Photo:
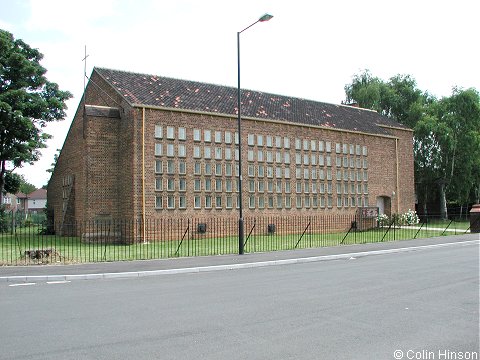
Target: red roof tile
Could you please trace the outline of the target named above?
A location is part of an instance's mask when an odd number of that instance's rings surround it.
[[[131,104],[173,108],[219,114],[235,117],[238,113],[237,104],[237,88],[223,86],[151,75],[142,74],[99,68],[93,69]],[[383,125],[409,129],[403,125],[395,121],[373,111],[349,106],[332,104],[297,98],[242,89],[242,116],[320,126],[378,134],[388,134],[388,131],[377,125]]]

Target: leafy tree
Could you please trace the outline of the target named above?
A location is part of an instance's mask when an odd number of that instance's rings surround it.
[[[346,103],[357,102],[360,107],[374,110],[407,126],[413,128],[422,115],[423,111],[423,107],[428,98],[428,94],[423,94],[417,87],[416,81],[409,75],[397,75],[391,78],[386,82],[376,77],[372,76],[369,70],[365,70],[361,73],[353,76],[352,83],[345,86],[346,99]]]
[[[39,64],[43,56],[37,49],[32,48],[21,40],[15,39],[11,33],[0,29],[0,190],[4,190],[7,171],[7,162],[12,163],[14,167],[19,167],[26,163],[32,163],[40,158],[40,149],[46,147],[46,142],[51,136],[43,132],[43,128],[50,122],[64,119],[66,107],[65,101],[73,95],[66,91],[61,91],[56,83],[49,82],[45,76],[46,70]]]
[[[442,218],[448,218],[447,201],[466,205],[471,199],[471,195],[479,185],[478,160],[480,153],[480,100],[478,92],[473,89],[464,90],[454,89],[452,96],[440,100],[435,103],[430,104],[427,113],[415,126],[415,136],[414,147],[416,176],[420,183],[425,187],[423,197],[427,196],[432,185],[438,187],[440,202],[440,209]]]
[[[461,205],[465,204],[474,199],[471,195],[479,185],[478,172],[478,168],[480,153],[480,97],[478,92],[473,89],[464,90],[455,88],[451,97],[447,99],[447,112],[445,119],[451,129],[452,144],[451,144],[450,164],[448,183],[448,199]]]
[[[53,163],[51,163],[52,168],[45,170],[49,173],[53,173],[58,160],[58,159],[61,149],[57,149],[56,151],[57,151],[54,155]]]
[[[413,129],[416,124],[422,116],[424,111],[424,106],[427,101],[428,94],[423,94],[417,87],[416,81],[409,75],[397,75],[392,77],[387,84],[388,90],[385,95],[386,97],[383,101],[386,115],[395,119],[399,122]]]
[[[433,189],[438,189],[442,217],[447,218],[447,201],[465,204],[480,197],[480,104],[478,92],[474,89],[463,90],[455,88],[451,96],[438,100],[427,93],[423,93],[417,88],[416,81],[409,75],[396,75],[385,82],[371,74],[366,70],[359,75],[354,75],[352,83],[345,86],[347,102],[356,101],[359,106],[372,109],[414,129],[414,147],[415,175],[419,200],[425,208]]]
[[[4,191],[7,193],[16,194],[19,190],[22,182],[22,178],[21,176],[10,171],[5,172],[5,176]]]
[[[369,70],[364,70],[362,73],[353,75],[352,84],[348,84],[344,87],[346,95],[346,103],[356,102],[360,107],[375,110],[380,113],[383,113],[382,100],[386,90],[386,84],[379,78],[372,76]]]
[[[36,190],[35,185],[28,183],[23,175],[19,175],[8,170],[5,174],[4,193],[9,193],[14,194],[20,191],[25,194],[28,194]]]
[[[29,194],[37,189],[36,186],[30,183],[25,179],[24,175],[20,175],[21,181],[19,188],[19,191],[25,194]]]

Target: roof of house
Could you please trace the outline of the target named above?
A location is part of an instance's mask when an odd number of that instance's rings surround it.
[[[19,192],[15,194],[15,197],[18,198],[26,199],[28,196],[28,195],[21,192]]]
[[[35,200],[40,200],[47,199],[47,190],[42,188],[40,188],[28,194],[28,199]]]
[[[93,69],[108,83],[131,105],[141,105],[202,112],[237,117],[238,113],[237,104],[237,88],[145,74],[141,74],[102,68]],[[374,111],[343,105],[337,105],[298,98],[242,89],[242,116],[253,118],[281,121],[332,128],[378,134],[388,134],[387,130],[379,125],[409,129],[403,125]]]

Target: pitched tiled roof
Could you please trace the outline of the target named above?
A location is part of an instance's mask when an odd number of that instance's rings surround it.
[[[47,190],[42,188],[40,188],[28,194],[28,198],[34,200],[38,200],[47,199]]]
[[[127,101],[131,104],[161,107],[228,115],[233,117],[237,116],[237,88],[223,86],[151,75],[127,72],[102,68],[93,69],[105,80]],[[372,111],[348,106],[325,103],[309,100],[242,89],[242,116],[255,118],[289,122],[377,134],[388,134],[387,130],[377,125],[383,125],[408,129],[395,121]]]

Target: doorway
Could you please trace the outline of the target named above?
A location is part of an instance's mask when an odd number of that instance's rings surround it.
[[[378,196],[376,200],[376,207],[377,205],[379,211],[379,215],[385,214],[386,215],[390,217],[391,215],[391,198],[387,196]]]

